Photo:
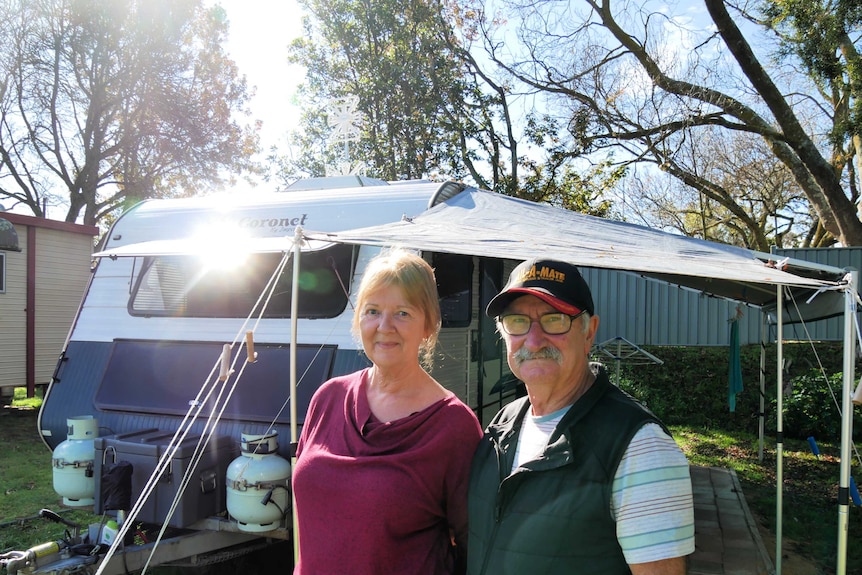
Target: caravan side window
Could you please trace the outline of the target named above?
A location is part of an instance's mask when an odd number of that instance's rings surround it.
[[[282,258],[281,254],[259,254],[252,254],[244,261],[236,265],[214,265],[195,256],[162,256],[146,258],[130,298],[129,310],[132,315],[148,316],[203,317],[244,317],[257,312],[255,308],[268,283]],[[347,304],[347,294],[355,261],[354,248],[348,245],[333,245],[323,250],[303,253],[300,259],[299,292],[298,297],[299,317],[310,318],[335,317],[343,312]],[[290,318],[293,275],[292,258],[277,280],[263,317],[272,318]]]
[[[448,328],[469,326],[472,319],[472,289],[473,261],[471,256],[456,254],[434,253],[432,257],[432,266],[435,271],[442,317],[442,327]]]

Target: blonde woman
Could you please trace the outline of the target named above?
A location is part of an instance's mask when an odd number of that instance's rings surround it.
[[[441,318],[433,270],[420,256],[398,249],[378,255],[368,266],[357,295],[353,328],[373,366],[323,383],[312,399],[299,442],[294,484],[299,532],[299,560],[294,573],[305,575],[336,574],[449,574],[461,571],[466,544],[467,522],[466,498],[471,458],[483,432],[473,412],[440,384],[422,366],[429,365],[440,328]]]

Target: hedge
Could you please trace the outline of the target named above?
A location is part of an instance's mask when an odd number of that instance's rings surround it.
[[[760,346],[754,345],[740,348],[744,390],[737,395],[735,411],[730,413],[728,398],[728,377],[729,347],[647,347],[643,348],[664,362],[660,365],[621,365],[620,387],[639,399],[668,425],[686,425],[708,429],[738,430],[757,433],[760,404]],[[810,344],[784,344],[783,353],[785,360],[784,389],[784,436],[802,439],[812,436],[837,441],[840,437],[840,413],[830,392],[830,385],[839,406],[841,402],[843,353],[841,343],[818,343],[813,349]],[[766,405],[766,434],[774,435],[776,427],[775,409],[776,380],[776,347],[771,345],[766,347],[765,389]],[[616,375],[613,361],[606,363],[613,379]],[[858,428],[862,437],[862,419],[854,424],[854,436]],[[827,377],[821,375],[820,364]]]

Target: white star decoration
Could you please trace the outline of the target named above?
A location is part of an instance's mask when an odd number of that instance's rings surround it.
[[[341,142],[354,141],[358,139],[361,120],[361,113],[357,110],[359,99],[357,96],[351,95],[340,99],[332,101],[330,105],[332,110],[327,117],[328,124],[332,129],[330,136],[330,140],[336,142]]]

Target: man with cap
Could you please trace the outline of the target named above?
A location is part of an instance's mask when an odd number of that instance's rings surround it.
[[[469,492],[468,575],[545,574],[585,574],[684,575],[687,555],[694,551],[694,525],[691,482],[687,460],[662,423],[640,403],[610,383],[605,367],[589,361],[589,354],[599,325],[590,290],[575,266],[554,260],[529,260],[514,268],[504,289],[488,305],[487,314],[496,319],[498,329],[506,343],[508,363],[514,375],[526,384],[527,396],[505,406],[490,423],[473,459]]]

